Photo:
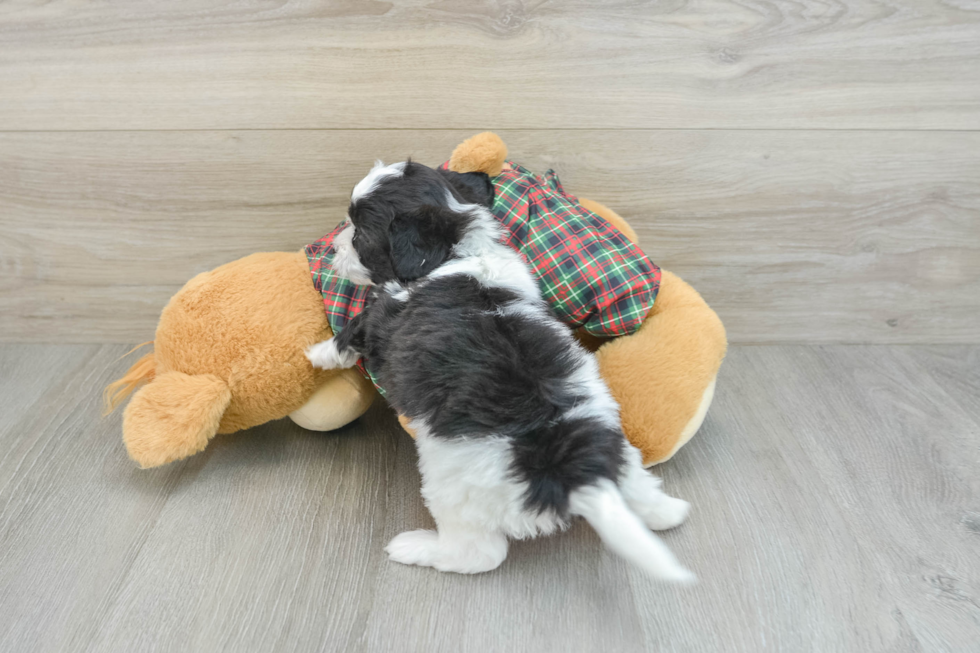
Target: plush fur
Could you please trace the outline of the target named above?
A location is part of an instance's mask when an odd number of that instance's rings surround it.
[[[449,162],[449,169],[459,173],[482,172],[490,176],[499,175],[506,159],[507,148],[503,141],[495,134],[491,132],[485,132],[476,135],[466,140],[454,149]]]
[[[218,430],[220,421],[231,400],[231,392],[226,382],[212,374],[192,375],[171,371],[157,376],[152,383],[140,389],[126,408],[124,415],[124,429],[135,436],[126,441],[127,450],[133,459],[139,461],[142,467],[154,467],[186,457],[203,450]]]
[[[573,514],[585,517],[614,550],[658,578],[682,582],[694,578],[645,527],[637,512],[657,526],[675,526],[687,513],[687,504],[662,494],[658,481],[641,469],[640,456],[621,432],[618,407],[600,377],[597,363],[550,310],[523,258],[501,241],[501,228],[488,209],[494,198],[487,176],[438,171],[410,162],[386,168],[376,166],[352,196],[347,230],[361,237],[342,239],[336,257],[345,269],[367,270],[376,287],[367,306],[338,336],[312,347],[307,355],[316,367],[335,368],[354,366],[361,353],[383,387],[393,408],[410,419],[416,431],[424,496],[438,526],[438,533],[416,532],[400,534],[387,548],[393,560],[470,574],[493,569],[504,560],[507,537],[530,537],[564,528]]]
[[[662,269],[661,286],[654,306],[641,328],[632,335],[603,342],[593,338],[590,342],[596,352],[603,378],[621,407],[624,430],[632,443],[643,453],[644,464],[648,466],[668,460],[689,440],[701,425],[714,394],[717,373],[727,350],[726,332],[721,321],[696,290],[673,273]],[[607,220],[637,243],[636,233],[623,218],[609,208],[588,199],[580,199],[581,204]],[[666,361],[684,361],[683,365],[665,364]]]
[[[326,372],[313,369],[301,354],[310,344],[330,336],[321,298],[313,287],[304,252],[275,252],[249,256],[195,277],[175,295],[161,316],[153,352],[137,361],[110,393],[116,405],[131,391],[172,370],[190,375],[211,374],[227,383],[231,394],[228,413],[219,422],[219,432],[230,432],[289,415],[306,428],[325,430],[337,428],[361,416],[378,393],[356,370]],[[642,451],[645,466],[668,459],[701,425],[726,348],[725,331],[717,316],[690,285],[664,269],[658,299],[646,322],[636,334],[609,341],[584,336],[580,338],[590,349],[597,350],[602,376],[622,408],[623,429],[630,442]],[[142,440],[144,447],[130,449],[139,464],[147,467],[197,449],[168,437],[151,420],[123,423],[123,441]],[[455,148],[449,163],[453,171],[498,174],[506,156],[506,147],[494,133],[476,135]],[[602,205],[580,197],[581,203],[635,239],[635,233],[623,219]],[[645,244],[655,256],[656,241]]]
[[[304,348],[331,335],[319,295],[312,285],[304,252],[255,254],[196,276],[163,309],[152,353],[141,359],[124,379],[123,391],[148,382],[133,398],[123,424],[124,441],[131,456],[143,467],[152,467],[197,453],[215,433],[230,433],[304,410],[311,426],[319,426],[316,412],[305,406],[317,390],[333,382],[333,394],[321,422],[331,418],[338,427],[363,414],[375,393],[372,386],[356,370],[326,371],[313,369],[303,354]],[[197,387],[190,379],[207,378],[204,388],[214,388],[217,379],[226,390],[201,396],[201,401],[213,406],[217,414],[186,402],[186,389]],[[171,428],[176,423],[187,427]]]

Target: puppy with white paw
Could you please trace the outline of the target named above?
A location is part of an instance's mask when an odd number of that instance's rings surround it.
[[[595,358],[581,347],[542,299],[538,285],[521,256],[502,242],[500,228],[488,209],[493,203],[494,187],[482,173],[458,174],[408,162],[385,167],[379,163],[353,190],[347,226],[335,240],[334,270],[356,282],[374,285],[369,304],[338,336],[309,349],[311,363],[322,368],[352,367],[361,356],[395,408],[416,432],[424,499],[437,524],[437,531],[411,531],[395,536],[386,549],[394,561],[462,573],[479,573],[497,568],[507,556],[508,540],[553,533],[566,527],[573,516],[585,517],[609,548],[658,579],[690,583],[695,578],[649,529],[669,529],[684,522],[689,504],[662,493],[659,480],[642,468],[640,454],[622,435],[618,407],[601,378]]]

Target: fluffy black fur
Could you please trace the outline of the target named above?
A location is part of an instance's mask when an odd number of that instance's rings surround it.
[[[557,318],[548,321],[505,310],[516,302],[533,303],[543,314],[551,314],[545,301],[523,299],[510,290],[482,285],[470,275],[458,274],[433,278],[421,278],[451,257],[453,248],[474,216],[451,211],[445,204],[446,177],[421,172],[419,164],[410,164],[405,177],[383,182],[371,196],[357,203],[349,214],[360,237],[353,243],[361,260],[379,283],[395,278],[410,285],[404,302],[383,289],[373,291],[368,307],[337,336],[337,350],[351,349],[360,352],[386,392],[390,404],[402,415],[424,419],[434,436],[443,438],[503,436],[511,439],[515,477],[528,482],[527,508],[567,515],[570,491],[606,478],[616,481],[624,461],[624,435],[617,429],[611,429],[598,419],[561,419],[566,412],[589,397],[574,393],[569,381],[582,359],[570,337],[556,331]],[[462,200],[472,202],[473,195],[463,195]]]
[[[494,199],[494,187],[486,173],[460,173],[434,169],[408,160],[402,175],[384,180],[377,191],[350,203],[348,214],[356,228],[354,245],[362,262],[370,269],[372,282],[379,285],[390,280],[413,280],[426,275],[447,260],[451,246],[457,242],[467,225],[467,216],[448,210],[446,196],[447,189],[460,202],[492,207]]]
[[[383,292],[376,292],[370,305],[341,332],[336,343],[339,350],[350,348],[362,353],[396,411],[411,418],[424,417],[434,435],[446,438],[504,436],[512,439],[515,475],[529,483],[528,508],[541,511],[550,509],[565,516],[570,491],[602,478],[617,479],[623,460],[623,434],[591,419],[560,420],[563,413],[587,398],[570,392],[566,383],[575,366],[574,356],[548,325],[517,315],[503,315],[499,310],[516,299],[514,294],[502,289],[481,287],[471,276],[455,275],[430,281],[413,291],[407,302],[402,302]]]

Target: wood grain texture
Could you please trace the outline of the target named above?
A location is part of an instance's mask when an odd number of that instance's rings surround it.
[[[31,361],[1,383],[26,388],[44,388],[28,394],[0,392],[0,627],[0,651],[62,651],[85,650],[155,522],[170,492],[182,482],[189,482],[205,459],[178,464],[154,477],[143,476],[121,452],[118,420],[102,421],[99,416],[99,388],[120,372],[118,359],[127,349],[120,346],[30,347],[0,348],[0,359],[6,372],[10,361]]]
[[[971,414],[980,415],[980,351],[970,345],[960,347],[911,347],[904,349],[904,353],[930,372],[931,377],[942,387],[944,391],[958,401],[964,410]]]
[[[397,438],[389,410],[379,400],[377,408],[354,426],[332,434],[313,434],[285,420],[218,440],[206,454],[213,473],[200,477],[187,492],[172,495],[92,643],[95,650],[243,651],[356,650],[374,597],[373,586],[385,563],[383,535],[386,495],[394,489],[389,477]]]
[[[753,383],[743,390],[764,398],[755,409],[767,417],[779,413],[788,428],[771,434],[783,457],[793,465],[798,478],[815,471],[823,486],[812,483],[804,499],[811,504],[838,506],[842,525],[860,545],[864,554],[859,570],[832,556],[832,570],[850,582],[859,572],[874,580],[875,587],[895,601],[885,621],[902,641],[914,637],[921,650],[966,651],[975,648],[980,620],[980,557],[977,553],[978,528],[972,520],[980,504],[980,413],[965,411],[905,349],[861,347],[811,349],[788,347],[758,349],[751,361]],[[929,367],[957,374],[935,357]],[[860,617],[849,623],[864,624]]]
[[[974,0],[842,0],[838,2],[698,0],[542,3],[531,0],[401,1],[319,0],[234,3],[185,0],[170,2],[82,3],[62,2],[6,2],[0,14],[0,127],[7,129],[422,128],[814,128],[977,129],[980,125],[980,8]]]
[[[204,454],[163,469],[141,472],[127,459],[120,440],[118,418],[99,420],[99,386],[123,369],[122,346],[0,346],[0,370],[14,372],[17,383],[0,382],[0,546],[0,649],[14,651],[405,651],[686,651],[968,651],[980,637],[980,560],[976,555],[980,526],[980,414],[951,395],[947,387],[978,388],[958,359],[980,356],[979,347],[733,347],[721,374],[716,401],[701,432],[670,462],[657,468],[668,490],[693,502],[691,519],[664,537],[682,560],[698,572],[700,584],[685,591],[653,583],[601,548],[596,534],[581,522],[559,536],[514,544],[505,565],[490,574],[466,577],[388,563],[381,548],[396,532],[432,525],[420,499],[414,448],[380,400],[360,421],[334,434],[314,434],[282,421],[215,440]],[[13,398],[5,392],[17,385],[34,389]]]
[[[604,131],[502,132],[513,157],[539,172],[556,167],[568,191],[606,203],[631,220],[652,259],[691,282],[724,319],[732,342],[980,342],[980,133],[923,133],[731,131]],[[229,132],[0,133],[0,341],[119,342],[149,340],[163,304],[193,275],[255,251],[294,250],[319,237],[344,217],[349,191],[377,156],[392,160],[410,155],[428,164],[439,164],[469,132],[439,131],[235,131]]]

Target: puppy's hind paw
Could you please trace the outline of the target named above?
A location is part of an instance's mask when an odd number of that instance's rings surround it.
[[[654,504],[646,507],[641,516],[648,527],[654,530],[667,530],[678,526],[685,521],[690,511],[690,504],[684,500],[664,495],[661,499]]]
[[[338,351],[336,344],[336,337],[311,346],[306,352],[306,356],[313,366],[322,369],[341,369],[351,367],[355,365],[359,357],[357,353],[352,350]]]
[[[391,540],[385,549],[392,561],[407,565],[433,566],[439,550],[439,537],[437,532],[432,530],[416,530],[401,533]]]

